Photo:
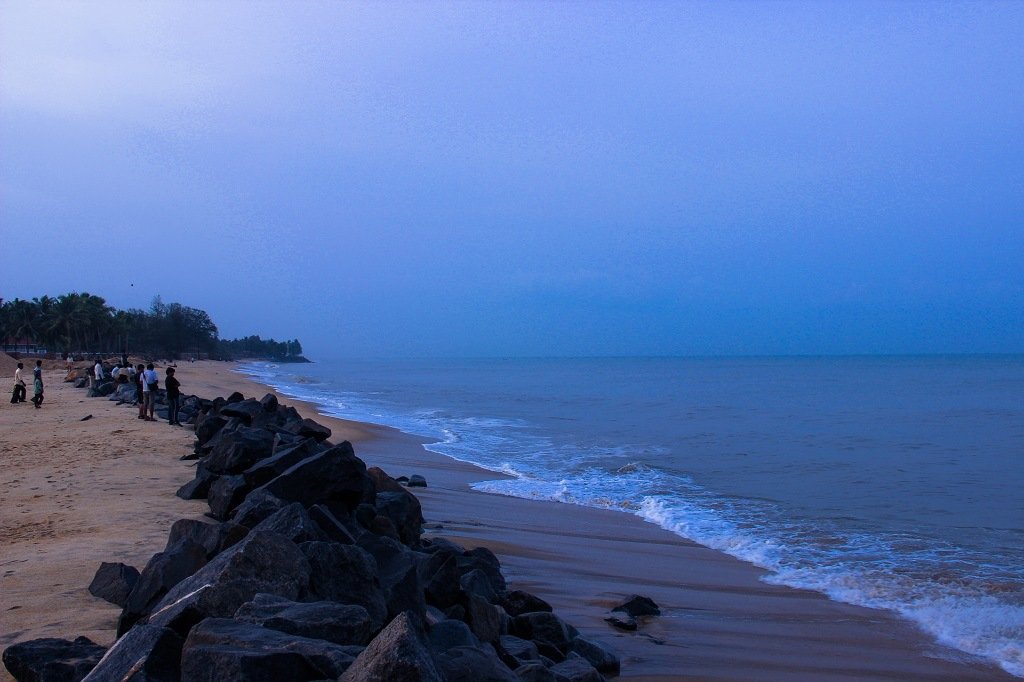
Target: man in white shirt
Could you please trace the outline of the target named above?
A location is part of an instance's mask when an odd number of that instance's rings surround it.
[[[22,375],[23,363],[18,362],[15,372],[15,384],[11,401],[12,404],[18,403],[26,401],[26,385]]]
[[[94,368],[94,387],[99,385],[103,381],[104,377],[104,372],[102,362],[98,359]]]
[[[144,418],[148,421],[156,421],[154,416],[155,408],[155,393],[158,387],[158,376],[152,363],[149,363],[142,374],[143,402],[143,410]]]

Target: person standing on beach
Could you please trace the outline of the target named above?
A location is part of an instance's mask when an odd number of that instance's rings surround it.
[[[169,412],[168,417],[168,421],[170,425],[174,425],[181,426],[178,417],[180,405],[180,383],[175,377],[175,369],[169,366],[166,370],[165,386]]]
[[[15,372],[15,383],[11,401],[12,404],[20,403],[26,401],[26,383],[22,376],[23,363],[18,362]]]
[[[136,400],[139,408],[138,419],[145,419],[145,392],[143,384],[144,380],[144,365],[138,364],[136,368],[136,372],[134,376],[134,381],[136,389]]]
[[[104,378],[104,371],[101,359],[97,359],[94,369],[94,380],[95,382],[94,387],[98,387]]]
[[[40,408],[44,398],[43,389],[44,391],[42,376],[41,360],[36,360],[36,366],[33,370],[34,382],[34,395],[32,401],[36,409]]]
[[[148,363],[142,377],[144,405],[143,413],[148,416],[143,417],[148,421],[156,421],[154,416],[155,408],[155,395],[158,388],[158,376],[152,363]]]

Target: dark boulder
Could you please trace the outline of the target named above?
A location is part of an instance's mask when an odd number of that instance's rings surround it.
[[[472,632],[467,624],[462,621],[453,619],[446,619],[436,623],[430,628],[428,639],[430,647],[435,654],[443,652],[456,647],[480,647],[480,642]]]
[[[242,503],[251,489],[242,475],[222,475],[211,485],[207,495],[207,499],[210,509],[210,515],[217,520],[224,521],[228,519],[232,511]]]
[[[378,487],[375,503],[375,507],[378,514],[387,518],[392,522],[400,540],[404,544],[411,546],[416,546],[422,533],[423,516],[419,500],[413,495],[404,490],[396,492],[381,492]]]
[[[190,481],[179,488],[175,493],[177,497],[187,500],[200,499],[207,499],[212,485],[219,477],[206,469],[202,462],[197,464],[195,477]],[[197,457],[197,454],[190,457]]]
[[[242,393],[236,391],[231,394],[225,400],[225,404],[219,409],[223,410],[226,406],[244,401],[246,399]]]
[[[309,583],[303,599],[330,601],[346,604],[355,604],[365,608],[373,621],[375,631],[386,622],[387,610],[385,596],[380,584],[377,564],[371,555],[358,546],[327,542],[305,542],[299,546],[309,563]]]
[[[549,670],[554,674],[556,682],[605,682],[605,678],[583,657],[571,653],[565,660],[552,666]]]
[[[181,541],[186,539],[203,547],[206,554],[207,559],[211,559],[224,550],[242,540],[249,532],[248,528],[232,522],[214,523],[189,519],[181,519],[172,524],[167,544],[168,549]]]
[[[604,618],[604,621],[616,628],[625,631],[636,631],[638,628],[638,624],[635,618],[624,614],[620,615],[614,613]]]
[[[319,504],[311,506],[308,510],[310,516],[325,533],[329,541],[338,542],[345,544],[354,544],[356,540],[352,532],[347,525],[334,514],[328,507]]]
[[[595,669],[604,674],[618,675],[620,671],[620,661],[616,655],[600,643],[578,635],[571,644],[571,651],[585,658]]]
[[[562,661],[571,648],[572,641],[578,634],[574,628],[552,613],[544,612],[535,612],[518,615],[512,620],[511,633],[521,638],[531,640],[536,643],[541,654],[556,661]]]
[[[261,460],[271,456],[273,445],[273,434],[264,429],[240,426],[227,437],[222,438],[211,450],[204,463],[209,471],[219,474],[240,474]]]
[[[264,520],[289,504],[262,489],[257,489],[246,496],[244,500],[232,511],[231,516],[233,522],[248,528],[253,528]]]
[[[208,414],[198,416],[195,421],[195,431],[197,440],[200,446],[207,444],[228,422],[227,419],[217,414],[207,413]]]
[[[152,557],[144,568],[129,595],[118,621],[117,633],[119,637],[128,631],[138,620],[147,615],[164,596],[182,581],[196,573],[207,564],[207,554],[202,546],[186,538]]]
[[[414,617],[407,613],[402,613],[377,635],[340,678],[338,682],[442,682],[444,678],[431,655],[422,626]]]
[[[519,682],[556,682],[555,675],[543,663],[536,662],[525,664],[513,670]]]
[[[412,475],[409,479],[408,483],[408,487],[427,487],[427,483],[425,478],[420,475]]]
[[[254,418],[258,417],[265,411],[260,401],[253,399],[247,399],[245,400],[228,404],[221,408],[220,415],[227,417],[234,417],[239,419],[247,426],[252,425]]]
[[[268,393],[259,401],[265,412],[272,413],[277,411],[279,406],[279,402],[277,398],[274,394]]]
[[[437,665],[447,682],[519,682],[519,678],[501,661],[492,648],[485,647],[458,646],[436,655]]]
[[[14,679],[20,682],[76,682],[83,679],[100,661],[107,649],[84,637],[78,637],[74,641],[52,638],[35,639],[14,644],[3,651],[2,662]]]
[[[190,632],[183,646],[181,657],[182,680],[193,682],[268,682],[337,679],[355,659],[358,649],[338,645],[323,640],[300,637],[249,623],[223,618],[210,618],[196,625]]]
[[[235,619],[298,636],[324,640],[343,645],[366,645],[374,634],[373,624],[365,608],[357,605],[347,605],[325,601],[301,603],[266,594],[257,594],[253,600],[243,605],[234,615]]]
[[[102,682],[127,680],[143,682],[178,682],[180,678],[180,660],[183,639],[170,629],[142,624],[134,627],[126,634],[118,639],[86,678],[86,682]]]
[[[297,544],[309,541],[328,541],[327,536],[312,519],[303,506],[296,502],[286,506],[265,519],[255,526],[254,531],[268,531],[277,533],[286,537]]]
[[[553,609],[546,601],[527,592],[519,590],[512,590],[504,594],[500,602],[507,614],[514,617],[527,613],[543,611],[552,613]]]
[[[248,483],[255,488],[264,485],[303,460],[320,451],[317,441],[308,438],[300,440],[296,443],[275,449],[270,456],[257,462],[243,473]],[[349,450],[351,451],[351,445],[346,442]],[[355,452],[350,452],[353,456]]]
[[[358,545],[369,553],[377,563],[379,580],[384,593],[388,612],[388,618],[392,618],[404,611],[410,611],[420,618],[425,617],[426,605],[418,571],[422,555],[410,550],[396,540],[367,533],[360,537]]]
[[[490,603],[482,597],[476,594],[470,594],[465,607],[468,622],[473,632],[481,641],[491,643],[496,642],[502,633],[502,613],[500,608]]]
[[[468,595],[476,595],[491,603],[497,603],[498,599],[497,594],[493,588],[491,581],[485,573],[479,569],[473,569],[462,575],[459,579],[460,586],[464,593]]]
[[[501,571],[500,562],[491,550],[483,547],[477,547],[462,554],[458,560],[460,576],[475,569],[482,571],[487,577],[496,593],[502,593],[506,591],[506,585],[504,577]]]
[[[88,589],[91,594],[123,608],[127,605],[128,597],[138,580],[141,573],[135,568],[122,563],[113,563],[103,562],[97,571]]]
[[[622,612],[633,618],[644,616],[656,616],[661,614],[660,609],[654,601],[650,598],[634,594],[623,603],[613,608],[611,612]]]
[[[225,550],[199,571],[171,589],[149,615],[149,623],[170,626],[180,633],[186,633],[194,624],[207,617],[231,617],[241,605],[252,600],[259,593],[273,594],[295,601],[308,587],[310,571],[309,563],[297,546],[285,537],[270,532],[252,531],[239,543]]]
[[[332,432],[331,429],[311,419],[304,419],[300,422],[292,423],[285,427],[290,432],[303,437],[311,437],[318,441],[324,441],[331,437]]]
[[[461,595],[461,589],[459,584],[458,557],[453,552],[438,552],[428,558],[425,562],[421,563],[420,576],[424,586],[426,602],[443,609],[447,609],[457,604]]]
[[[373,503],[375,494],[372,482],[366,472],[365,463],[353,455],[351,446],[346,443],[313,455],[296,464],[260,488],[288,502],[301,502],[307,507],[317,503],[337,503],[347,510],[355,509],[360,503]]]
[[[520,638],[513,635],[501,635],[496,646],[499,654],[509,667],[514,669],[526,664],[534,662],[540,662],[540,654],[536,644],[531,641]]]

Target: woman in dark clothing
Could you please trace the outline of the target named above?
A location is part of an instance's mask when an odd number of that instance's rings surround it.
[[[174,368],[166,368],[166,374],[165,385],[167,402],[169,411],[168,420],[170,425],[176,425],[181,426],[178,417],[180,406],[180,383],[174,376],[175,372]]]

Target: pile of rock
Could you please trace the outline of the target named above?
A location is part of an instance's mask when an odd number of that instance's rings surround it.
[[[423,538],[420,502],[404,485],[356,457],[350,443],[330,444],[330,430],[279,404],[272,394],[258,401],[236,394],[226,399],[196,400],[196,477],[177,492],[184,499],[207,499],[213,521],[181,520],[172,525],[166,547],[139,572],[120,564],[102,564],[89,590],[121,606],[117,642],[107,651],[86,640],[36,640],[8,647],[2,659],[17,680],[54,679],[44,671],[59,671],[60,679],[115,680],[473,680],[527,680],[590,681],[619,673],[617,656],[558,617],[541,598],[507,588],[497,557],[484,547],[468,550],[448,540]]]

